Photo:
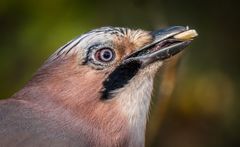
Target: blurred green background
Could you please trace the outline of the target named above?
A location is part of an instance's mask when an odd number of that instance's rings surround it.
[[[151,30],[171,25],[188,25],[199,32],[199,36],[184,53],[178,66],[177,71],[176,84],[172,94],[166,100],[155,98],[151,110],[152,114],[148,125],[146,145],[154,147],[156,146],[167,147],[217,147],[240,146],[240,66],[239,23],[240,17],[239,4],[235,1],[180,0],[121,0],[117,1],[109,0],[94,1],[84,0],[43,0],[39,1],[27,0],[0,0],[0,73],[0,98],[6,98],[10,96],[24,85],[47,58],[59,47],[80,34],[95,28],[103,26],[118,26]],[[155,97],[159,97],[159,86],[155,86],[156,88],[154,92]],[[157,85],[160,81],[156,81]]]

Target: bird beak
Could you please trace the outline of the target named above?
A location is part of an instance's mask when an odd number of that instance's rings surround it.
[[[142,48],[133,53],[127,57],[125,58],[124,63],[128,63],[132,61],[136,61],[141,64],[141,67],[144,67],[156,61],[162,61],[169,58],[174,55],[180,52],[186,47],[188,46],[193,39],[193,38],[197,36],[197,34],[195,30],[191,30],[187,27],[177,26],[173,26],[175,27],[171,27],[151,32],[152,38],[153,36],[153,41]]]

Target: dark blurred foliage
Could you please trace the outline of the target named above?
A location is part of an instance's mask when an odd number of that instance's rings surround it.
[[[181,62],[177,64],[177,77],[170,73],[176,71],[175,66],[165,75],[160,73],[157,77],[150,119],[146,135],[147,139],[146,146],[179,147],[213,147],[240,146],[240,75],[240,64],[239,25],[240,16],[239,5],[237,1],[185,0],[121,0],[117,1],[109,0],[94,1],[82,0],[43,0],[39,1],[25,0],[20,1],[14,0],[1,0],[0,3],[0,75],[0,97],[5,98],[9,97],[26,83],[41,64],[59,47],[76,36],[91,29],[103,26],[120,26],[134,28],[140,28],[150,30],[171,25],[188,25],[199,32],[199,36],[184,53],[181,58]],[[165,85],[160,83],[158,79],[165,80]],[[165,96],[166,91],[171,91]],[[162,85],[166,89],[162,89]]]

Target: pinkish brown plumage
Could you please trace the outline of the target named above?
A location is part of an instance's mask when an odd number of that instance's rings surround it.
[[[89,32],[71,41],[53,54],[37,72],[24,88],[15,94],[10,99],[0,101],[0,146],[7,146],[11,147],[20,146],[59,146],[79,146],[83,147],[87,146],[96,146],[111,147],[118,146],[127,147],[125,146],[137,147],[144,146],[144,137],[154,75],[164,59],[168,58],[176,53],[189,44],[189,41],[182,41],[176,40],[167,46],[163,45],[162,49],[152,51],[150,50],[163,41],[170,39],[174,35],[187,30],[185,27],[174,27],[156,32],[149,32],[141,30],[132,30],[123,28],[104,27]]]

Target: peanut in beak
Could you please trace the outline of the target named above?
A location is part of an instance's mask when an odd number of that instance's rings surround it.
[[[188,30],[184,32],[178,34],[174,36],[174,38],[179,40],[184,41],[190,40],[195,37],[199,35],[197,34],[196,30],[192,29],[193,30]]]

